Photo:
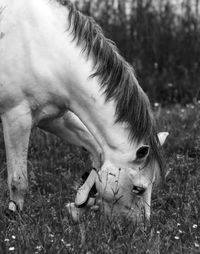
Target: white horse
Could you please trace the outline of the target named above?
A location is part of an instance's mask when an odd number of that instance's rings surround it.
[[[90,18],[83,15],[78,11],[67,1],[61,3],[55,0],[0,0],[0,112],[2,120],[6,150],[8,175],[8,184],[10,192],[10,198],[9,209],[15,210],[15,203],[22,211],[24,200],[24,195],[28,187],[27,174],[27,155],[30,133],[33,126],[38,126],[57,135],[68,142],[86,147],[92,155],[97,173],[91,175],[78,193],[76,199],[76,205],[82,205],[86,200],[91,187],[95,183],[107,214],[126,215],[133,219],[137,218],[143,207],[148,218],[150,214],[150,205],[152,186],[162,171],[161,146],[165,142],[166,133],[161,133],[157,136],[155,129],[155,123],[150,104],[148,99],[135,78],[133,69],[119,54],[113,43],[105,38],[99,26]]]

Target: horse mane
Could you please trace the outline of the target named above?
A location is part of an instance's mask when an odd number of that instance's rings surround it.
[[[138,143],[143,140],[150,145],[151,151],[149,158],[153,158],[157,160],[159,164],[162,173],[163,170],[161,148],[157,136],[155,120],[153,114],[149,100],[147,96],[139,85],[134,73],[133,69],[127,61],[120,55],[116,46],[113,41],[105,37],[101,28],[94,20],[92,17],[86,16],[76,9],[72,3],[68,0],[56,0],[68,7],[69,13],[68,17],[69,23],[69,30],[71,27],[74,41],[82,47],[83,54],[84,52],[87,57],[92,56],[94,60],[94,71],[91,77],[98,77],[99,80],[105,94],[107,101],[114,99],[116,103],[116,122],[127,122],[130,132],[130,140]]]

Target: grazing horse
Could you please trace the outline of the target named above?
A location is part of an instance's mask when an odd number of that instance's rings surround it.
[[[28,186],[27,175],[27,155],[30,133],[33,126],[37,126],[53,133],[69,142],[86,147],[92,155],[96,169],[77,193],[76,202],[77,207],[85,202],[91,188],[95,184],[103,204],[106,214],[127,215],[134,219],[141,213],[141,208],[144,208],[145,214],[149,218],[152,186],[158,175],[162,175],[163,170],[161,154],[161,145],[167,136],[161,132],[157,137],[154,118],[148,98],[139,85],[132,68],[120,55],[112,41],[104,37],[102,30],[91,18],[85,16],[75,9],[69,1],[43,0],[0,0],[0,113],[2,121],[6,151],[8,176],[8,183],[10,194],[9,208],[15,211],[14,204],[23,210],[24,196]]]

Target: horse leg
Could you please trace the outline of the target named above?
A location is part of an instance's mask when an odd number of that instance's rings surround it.
[[[143,197],[144,203],[145,212],[145,216],[148,220],[150,218],[150,214],[151,202],[151,195],[152,191],[153,183],[151,183],[146,190]]]
[[[64,116],[56,119],[50,119],[41,121],[38,126],[43,129],[54,134],[62,139],[68,143],[76,145],[85,147],[91,154],[93,167],[99,170],[101,162],[100,160],[101,156],[101,152],[100,148],[98,144],[92,135],[81,121],[76,115],[69,111],[67,111]],[[70,203],[66,205],[67,210],[72,217],[73,221],[78,222],[87,209],[91,207],[93,209],[98,209],[98,206],[95,206],[95,198],[89,196],[90,191],[94,185],[96,180],[97,173],[93,170],[92,170],[83,185],[79,189],[77,193],[75,203]]]
[[[29,139],[32,125],[32,119],[31,112],[29,106],[25,103],[21,103],[21,104],[12,109],[5,113],[1,116],[3,125],[3,129],[5,145],[6,149],[7,165],[8,177],[8,185],[10,193],[10,198],[9,209],[15,212],[18,207],[21,211],[23,209],[24,195],[26,191],[28,186],[27,175],[27,155]]]
[[[100,168],[101,160],[101,150],[98,144],[93,136],[88,130],[78,117],[73,113],[69,111],[67,111],[62,117],[54,119],[46,119],[39,122],[38,127],[53,134],[54,134],[59,137],[66,142],[66,143],[75,145],[86,148],[89,152],[92,158],[91,158],[94,169],[95,167],[98,171]]]

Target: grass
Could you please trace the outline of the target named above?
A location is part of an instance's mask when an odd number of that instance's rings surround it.
[[[27,195],[23,214],[19,215],[17,221],[9,221],[3,214],[9,198],[6,177],[6,170],[5,153],[2,134],[0,137],[0,218],[0,253],[49,253],[85,253],[89,254],[96,253],[169,253],[200,253],[200,125],[200,104],[196,103],[183,107],[176,105],[167,108],[161,109],[159,124],[161,130],[169,131],[170,135],[165,145],[168,174],[164,186],[155,189],[152,198],[152,213],[150,222],[140,226],[125,221],[121,223],[105,222],[105,218],[98,213],[90,213],[83,220],[81,225],[74,224],[69,217],[65,208],[66,203],[74,200],[75,193],[74,184],[83,172],[91,166],[87,153],[72,146],[68,146],[58,139],[38,130],[33,131],[30,144],[28,165],[29,179],[29,191]]]

